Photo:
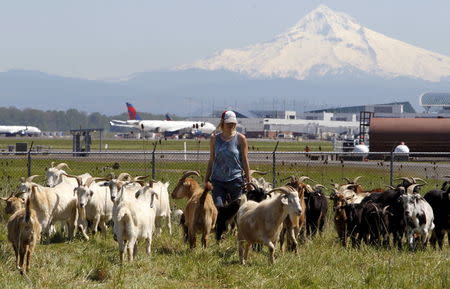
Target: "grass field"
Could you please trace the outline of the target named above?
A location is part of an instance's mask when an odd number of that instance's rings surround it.
[[[450,256],[448,246],[443,250],[428,250],[415,252],[380,249],[364,246],[359,249],[343,248],[338,244],[333,226],[329,218],[327,227],[324,234],[301,245],[298,254],[276,251],[275,265],[268,265],[266,248],[261,252],[250,252],[248,265],[239,265],[235,237],[231,235],[219,246],[211,236],[208,249],[197,248],[191,251],[183,242],[180,228],[176,226],[172,237],[165,230],[161,236],[154,237],[151,257],[146,255],[144,247],[140,245],[137,259],[120,267],[118,248],[109,231],[106,239],[99,235],[84,242],[79,236],[72,242],[50,242],[38,245],[32,260],[32,268],[27,282],[15,269],[13,250],[6,240],[5,226],[0,226],[0,261],[1,265],[0,288],[32,288],[31,283],[36,288],[450,288]]]
[[[0,288],[228,288],[450,288],[450,255],[449,244],[442,250],[428,249],[416,252],[380,249],[363,245],[360,249],[343,248],[339,245],[332,221],[332,209],[329,210],[328,223],[324,234],[301,245],[298,254],[276,251],[275,265],[268,265],[266,248],[261,252],[251,252],[248,266],[238,265],[237,247],[234,236],[228,235],[225,241],[218,246],[212,235],[207,249],[198,248],[191,250],[182,241],[181,229],[176,224],[172,237],[164,230],[162,235],[154,237],[151,257],[145,256],[143,245],[139,247],[138,258],[131,264],[119,265],[118,247],[109,230],[106,240],[99,235],[86,242],[78,235],[73,242],[62,241],[58,235],[37,245],[28,282],[15,270],[13,249],[7,241],[5,227],[7,216],[3,215],[3,203],[1,203],[0,225]],[[326,185],[333,181],[340,182],[343,176],[352,178],[358,175],[365,175],[360,181],[364,187],[371,188],[384,185],[388,180],[387,169],[381,167],[313,166],[309,163],[290,165],[278,163],[276,176],[278,180],[290,175],[307,175]],[[110,166],[116,160],[104,161],[94,161],[84,157],[83,160],[61,159],[69,164],[71,175],[88,172],[98,177],[113,172],[131,171],[133,175],[149,172],[148,160],[121,161],[119,170]],[[26,158],[20,159],[0,159],[0,179],[2,183],[0,196],[6,196],[17,186],[19,177],[25,176]],[[170,190],[185,169],[200,169],[203,173],[206,166],[204,162],[183,162],[159,161],[157,167],[158,180],[162,178],[171,182]],[[51,158],[33,159],[33,174],[43,174],[44,168],[50,164]],[[251,167],[271,172],[271,164],[253,162]],[[423,191],[431,190],[438,182],[430,181]],[[184,208],[185,201],[171,201],[179,207]],[[270,172],[266,179],[271,180]]]
[[[184,150],[184,143],[185,141],[187,150],[195,151],[200,150],[209,150],[209,140],[194,140],[190,139],[182,140],[166,140],[162,139],[161,141],[149,140],[128,139],[120,140],[112,139],[102,140],[102,150],[105,151],[105,144],[108,144],[108,150],[124,150],[128,151],[149,150],[153,150],[153,144],[157,142],[157,150]],[[19,137],[9,138],[11,137],[2,137],[0,140],[0,149],[7,150],[9,145],[14,145],[18,142],[26,142],[30,146],[31,142],[34,142],[33,147],[42,146],[46,149],[54,150],[61,149],[72,149],[72,139],[57,139],[41,138]],[[323,141],[309,141],[281,140],[278,146],[278,151],[304,151],[306,144],[313,151],[319,151],[319,145],[322,151],[332,151],[332,146],[331,142]],[[272,151],[275,149],[276,141],[270,140],[261,140],[249,139],[249,151]],[[94,139],[91,146],[91,151],[98,151],[100,146],[99,141]]]

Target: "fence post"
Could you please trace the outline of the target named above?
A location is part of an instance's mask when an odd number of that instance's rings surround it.
[[[391,150],[390,157],[390,186],[393,186],[394,170],[393,166],[394,164],[394,150]]]
[[[152,166],[152,179],[155,180],[156,178],[156,167],[155,152],[157,144],[157,142],[155,142],[153,143],[152,160],[151,162]]]
[[[32,165],[31,152],[33,145],[34,142],[31,142],[31,144],[27,154],[27,169],[28,177],[32,176],[31,175]]]
[[[273,187],[276,187],[276,182],[277,184],[276,177],[276,151],[279,144],[279,141],[277,141],[277,142],[272,154],[273,154],[272,172],[273,176]]]

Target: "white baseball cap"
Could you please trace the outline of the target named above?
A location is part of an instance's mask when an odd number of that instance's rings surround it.
[[[224,123],[236,123],[237,125],[237,121],[236,114],[232,111],[224,111],[222,115],[222,119],[224,120]]]

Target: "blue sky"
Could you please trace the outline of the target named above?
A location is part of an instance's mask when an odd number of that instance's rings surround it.
[[[0,71],[15,69],[37,70],[58,75],[94,79],[112,79],[126,76],[132,73],[167,68],[192,62],[226,48],[238,48],[270,39],[277,34],[283,32],[320,4],[324,4],[334,10],[348,14],[364,26],[386,35],[417,46],[450,56],[450,0],[325,0],[321,1],[307,0],[272,1],[264,0],[229,0],[225,1],[195,0],[134,1],[88,0],[66,1],[57,0],[21,1],[0,0]]]

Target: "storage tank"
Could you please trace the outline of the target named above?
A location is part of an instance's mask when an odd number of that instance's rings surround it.
[[[374,118],[370,119],[369,134],[370,143],[369,146],[371,152],[390,152],[402,142],[406,144],[411,152],[450,152],[450,119],[446,118]]]

